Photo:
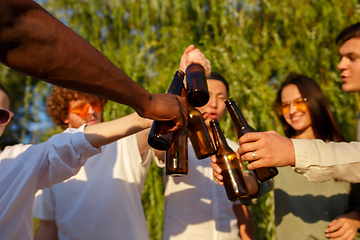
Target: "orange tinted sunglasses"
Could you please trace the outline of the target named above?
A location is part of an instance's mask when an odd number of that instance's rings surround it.
[[[282,109],[282,115],[284,115],[289,112],[290,108],[291,103],[292,104],[294,108],[298,110],[299,111],[304,112],[308,110],[307,103],[306,105],[307,98],[301,98],[303,97],[296,99],[291,102],[283,102],[281,107]]]
[[[69,112],[74,113],[81,117],[82,119],[86,119],[88,116],[88,114],[90,106],[91,106],[96,113],[98,113],[102,111],[103,109],[101,102],[98,100],[87,103],[85,103],[70,109],[69,108]]]

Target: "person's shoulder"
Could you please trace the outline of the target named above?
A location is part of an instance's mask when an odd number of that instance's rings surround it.
[[[22,152],[25,152],[28,148],[32,146],[32,144],[24,144],[20,143],[12,146],[9,146],[5,147],[5,148],[1,153],[1,155],[5,155],[10,156],[17,155]]]

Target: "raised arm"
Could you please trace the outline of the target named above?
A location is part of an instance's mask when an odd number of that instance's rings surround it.
[[[100,123],[87,126],[84,130],[85,137],[90,144],[94,147],[100,147],[104,145],[108,144],[122,138],[136,133],[149,127],[150,127],[149,120],[139,117],[137,113],[133,113],[124,117],[114,120]]]
[[[187,66],[193,63],[198,63],[202,65],[204,67],[206,74],[210,74],[211,72],[211,66],[210,62],[205,56],[202,52],[193,45],[189,45],[185,50],[183,54],[180,59],[179,69],[183,71],[184,73],[186,70]],[[149,148],[150,146],[148,145],[147,138],[150,129],[137,133],[137,137],[138,145],[140,152],[141,153],[146,152]],[[164,161],[165,159],[164,151],[155,150],[155,155],[158,157],[159,161]],[[204,114],[204,119],[208,118],[208,114]]]
[[[248,133],[239,139],[239,143],[240,147],[237,152],[241,157],[241,161],[250,161],[251,163],[247,165],[248,169],[254,169],[262,167],[280,167],[290,165],[295,167],[295,171],[303,175],[311,181],[320,182],[327,181],[331,179],[336,179],[351,182],[360,182],[360,161],[358,157],[360,153],[360,142],[330,142],[326,143],[318,139],[309,140],[305,139],[294,139],[290,140],[273,131],[266,132]]]
[[[165,94],[151,94],[137,84],[90,44],[47,12],[39,5],[31,0],[1,0],[0,5],[0,61],[9,67],[23,74],[31,76],[59,86],[98,95],[117,102],[130,106],[142,117],[159,120],[172,120],[175,124],[174,130],[185,127],[187,117],[184,99],[173,95]]]

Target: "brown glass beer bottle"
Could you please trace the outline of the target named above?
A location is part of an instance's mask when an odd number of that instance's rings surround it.
[[[226,100],[225,103],[228,110],[232,119],[234,125],[237,131],[238,138],[249,132],[256,132],[256,130],[251,127],[247,122],[240,110],[237,106],[235,102],[231,97],[230,99]],[[263,182],[268,180],[272,178],[278,174],[278,171],[276,167],[270,167],[266,168],[260,168],[253,170],[254,173],[257,178],[260,182]]]
[[[194,107],[189,104],[188,105],[188,124],[187,126],[191,133],[190,138],[191,143],[192,143],[195,154],[198,159],[203,159],[215,154],[217,150],[214,145],[209,134],[207,127],[200,111],[198,110]]]
[[[243,173],[240,166],[239,161],[235,153],[228,145],[225,137],[222,132],[218,121],[215,119],[210,121],[211,126],[216,146],[218,150],[216,155],[217,163],[222,170],[223,181],[227,196],[230,201],[234,201],[240,198],[247,197],[249,194],[248,188],[247,188]]]
[[[166,125],[173,126],[173,122],[169,121],[157,121],[155,120],[152,125],[148,138],[148,144],[152,147],[158,150],[163,150],[161,151],[167,150],[172,146],[174,133],[166,130],[162,128],[162,125]],[[177,70],[175,74],[172,82],[169,88],[167,93],[178,95],[180,96],[182,91],[183,85],[184,76],[185,74],[181,70]]]
[[[184,129],[180,135],[179,138],[174,141],[170,149],[165,151],[165,171],[166,175],[168,175],[176,177],[180,176],[184,176],[188,174],[188,155],[187,134],[187,129]]]
[[[165,171],[166,175],[172,176],[175,177],[184,176],[188,174],[188,146],[187,141],[188,133],[186,128],[185,128],[180,135],[178,139],[175,140],[170,149],[166,150],[165,153]],[[187,92],[183,85],[182,89],[181,96],[187,98]]]
[[[186,79],[188,94],[188,101],[192,106],[199,107],[204,106],[209,100],[209,94],[207,85],[207,81],[204,68],[199,64],[197,63],[192,63],[187,67],[186,72]]]

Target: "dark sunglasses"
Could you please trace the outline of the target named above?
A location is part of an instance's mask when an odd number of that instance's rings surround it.
[[[4,125],[8,124],[11,119],[13,117],[14,113],[6,109],[1,109],[0,107],[0,126],[3,125]]]

